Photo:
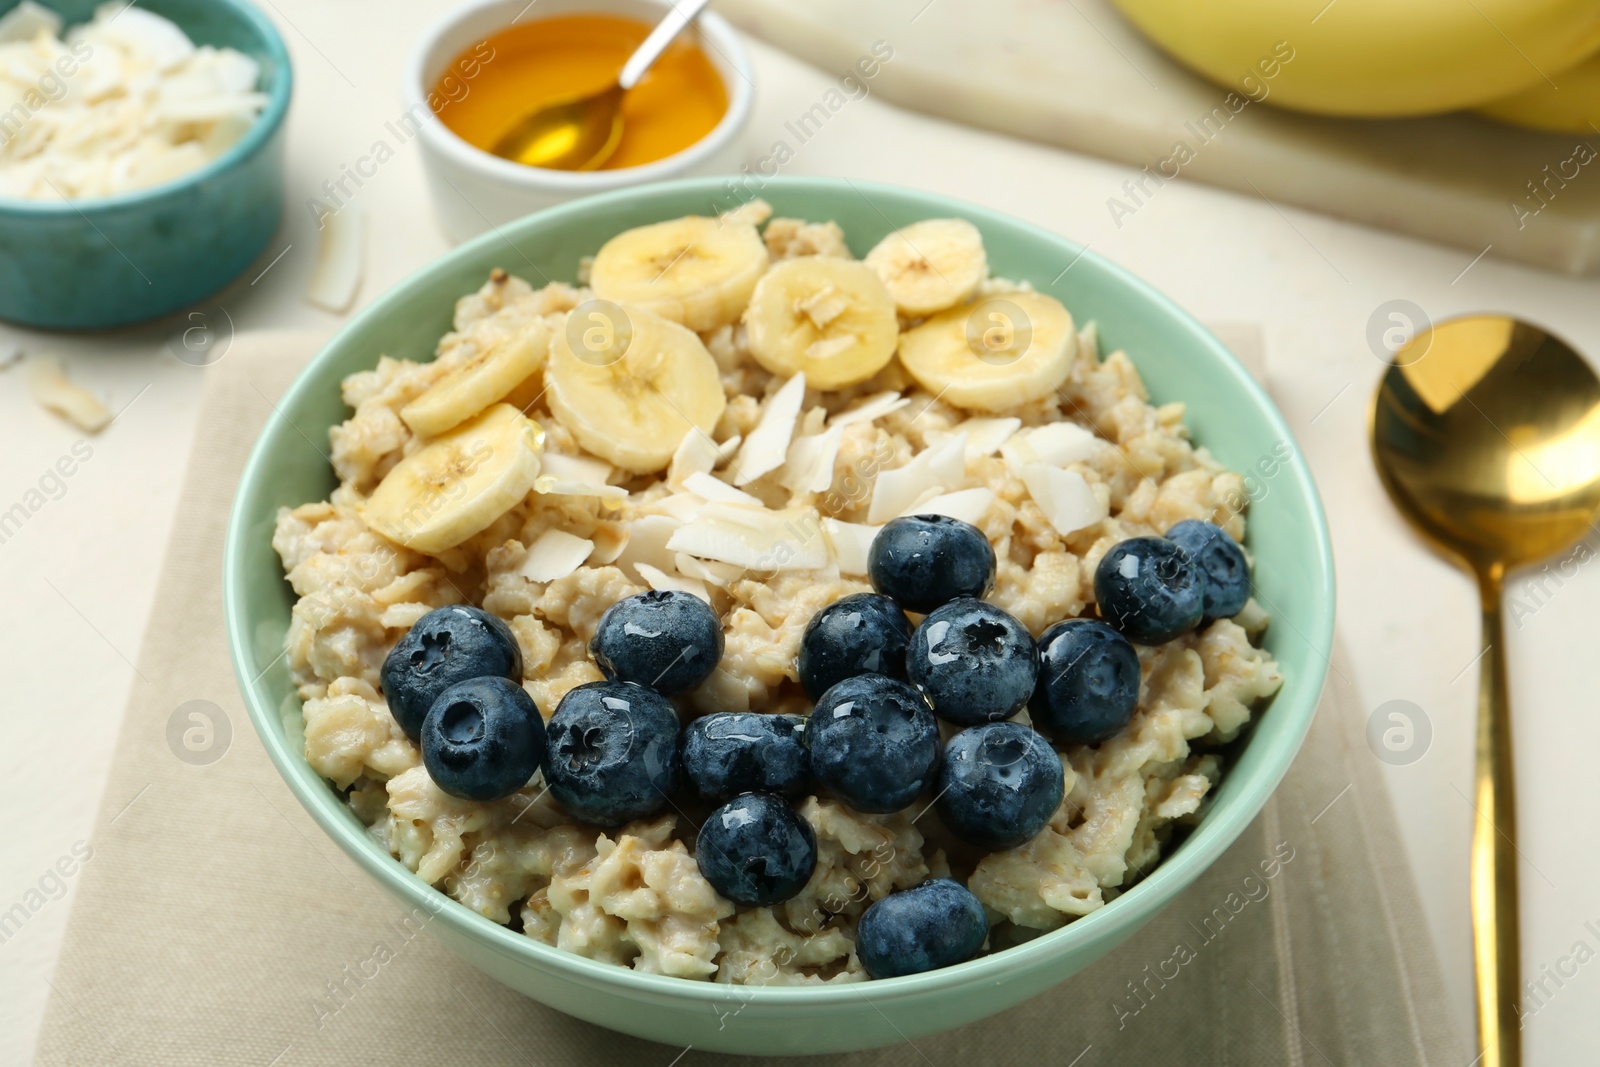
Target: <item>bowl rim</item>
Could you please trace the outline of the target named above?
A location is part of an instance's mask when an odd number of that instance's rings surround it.
[[[1288,732],[1278,737],[1264,767],[1229,804],[1215,806],[1178,848],[1150,873],[1108,905],[1020,945],[932,972],[871,981],[872,1002],[897,1002],[967,984],[1002,983],[1011,975],[1036,969],[1075,949],[1114,945],[1171,902],[1175,895],[1207,869],[1259,814],[1298,753],[1319,704],[1332,650],[1335,586],[1330,532],[1320,497],[1301,448],[1268,395],[1225,346],[1177,304],[1122,267],[1037,224],[956,198],[904,187],[840,178],[800,176],[771,179],[768,183],[797,191],[847,188],[864,196],[875,193],[926,210],[1029,231],[1035,238],[1056,244],[1068,260],[1089,259],[1148,305],[1171,316],[1214,361],[1235,388],[1264,414],[1273,433],[1294,447],[1285,461],[1313,519],[1308,559],[1317,613],[1293,627],[1313,652],[1311,673],[1274,698],[1274,712],[1296,718]],[[278,711],[257,689],[261,675],[251,678],[250,620],[242,615],[245,544],[250,535],[244,506],[266,474],[268,431],[263,430],[244,469],[228,523],[224,556],[224,612],[234,669],[253,724],[281,777],[322,829],[377,882],[409,905],[425,909],[461,936],[500,955],[587,985],[611,986],[627,994],[699,1004],[724,1003],[734,995],[744,1004],[822,1006],[853,1003],[864,995],[858,982],[810,986],[738,986],[644,973],[545,945],[488,919],[418,879],[338,810],[335,793],[273,727]],[[336,351],[342,339],[408,301],[410,289],[426,286],[431,275],[449,265],[476,257],[485,249],[571,217],[601,212],[642,192],[631,187],[556,205],[473,239],[412,273],[346,324],[302,370],[276,405],[279,412],[293,411],[312,388],[312,370]],[[651,183],[651,192],[720,192],[721,177]]]
[[[207,0],[211,4],[229,9],[259,36],[265,56],[274,66],[278,75],[265,108],[243,137],[220,156],[197,169],[152,187],[109,196],[55,201],[0,197],[0,213],[49,217],[86,215],[88,211],[110,212],[139,207],[160,199],[178,195],[230,169],[262,149],[282,124],[288,112],[294,80],[293,67],[284,41],[276,28],[263,12],[247,0]],[[188,28],[178,24],[187,36]]]
[[[735,78],[723,78],[728,94],[728,108],[713,129],[684,149],[663,158],[632,167],[611,170],[567,171],[533,167],[503,159],[470,143],[446,126],[426,101],[430,92],[426,74],[428,59],[444,35],[495,7],[508,6],[515,0],[472,0],[440,16],[423,32],[408,61],[403,82],[404,103],[408,111],[421,105],[419,127],[424,145],[460,166],[494,181],[528,191],[574,195],[602,192],[668,178],[702,162],[720,150],[745,127],[754,107],[754,68],[741,40],[728,22],[713,10],[702,11],[695,25],[732,69]],[[597,15],[622,15],[601,5],[583,9]],[[643,0],[668,10],[671,0]]]

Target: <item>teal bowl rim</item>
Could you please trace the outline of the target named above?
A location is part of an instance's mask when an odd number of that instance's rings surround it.
[[[1209,351],[1235,388],[1264,411],[1276,435],[1295,446],[1288,466],[1314,521],[1313,572],[1301,577],[1316,584],[1314,600],[1323,610],[1294,628],[1316,655],[1315,675],[1293,680],[1294,690],[1274,697],[1273,713],[1296,716],[1293,730],[1277,736],[1262,769],[1230,803],[1216,806],[1154,871],[1106,906],[1025,943],[951,967],[921,974],[871,981],[872,1001],[900,1001],[961,986],[1004,982],[1010,973],[1047,966],[1050,959],[1102,944],[1113,944],[1148,920],[1215,861],[1257,816],[1287,771],[1311,725],[1326,676],[1332,645],[1335,595],[1332,548],[1326,516],[1302,452],[1272,400],[1231,353],[1191,315],[1132,273],[1037,224],[949,197],[891,185],[833,178],[775,178],[768,184],[796,190],[846,185],[858,192],[917,198],[942,212],[1030,230],[1041,239],[1056,243],[1069,258],[1085,257],[1182,325],[1195,345]],[[250,620],[242,616],[242,562],[248,529],[242,506],[263,476],[266,458],[264,434],[246,463],[229,521],[224,552],[224,612],[233,664],[253,725],[283,779],[321,828],[374,879],[406,903],[427,910],[457,934],[495,952],[574,981],[694,1005],[726,1002],[729,986],[643,973],[550,947],[489,920],[423,882],[337,812],[333,790],[283,740],[275,725],[278,709],[265,701],[245,669],[254,659],[248,641]],[[549,208],[474,239],[408,276],[356,316],[309,362],[275,406],[279,412],[293,411],[312,386],[311,372],[346,335],[401,304],[441,266],[473,257],[488,246],[513,241],[519,230],[622,203],[644,191],[721,192],[721,177],[658,182],[596,195]],[[863,995],[859,983],[807,987],[741,986],[739,996],[744,1003],[821,1007],[855,1002]]]
[[[266,54],[274,64],[278,73],[266,107],[243,138],[220,156],[198,169],[156,186],[112,196],[54,201],[0,197],[0,213],[46,217],[84,215],[91,211],[116,211],[127,208],[135,208],[156,200],[181,193],[227,170],[262,149],[282,124],[288,112],[294,79],[293,68],[285,43],[277,29],[261,10],[246,0],[208,0],[212,5],[226,7],[244,19],[261,36]]]

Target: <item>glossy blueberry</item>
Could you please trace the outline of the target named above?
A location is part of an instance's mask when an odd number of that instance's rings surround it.
[[[1126,727],[1136,708],[1141,676],[1138,654],[1128,639],[1104,623],[1094,619],[1069,619],[1051,626],[1040,638],[1040,672],[1029,707],[1034,725],[1062,744],[1094,744],[1107,740]]]
[[[936,719],[922,697],[905,682],[875,674],[863,674],[838,683],[823,694],[810,715],[806,731],[814,780],[860,813],[889,813],[906,807],[933,782],[940,757],[940,738]]]
[[[857,593],[845,597],[823,608],[809,622],[802,637],[798,660],[799,678],[808,696],[814,702],[830,687],[847,678],[868,672],[903,678],[906,652],[912,628],[904,612],[892,598],[877,593]]]
[[[940,719],[963,726],[1009,718],[1025,705],[1034,689],[1038,663],[1036,644],[1026,628],[1006,611],[980,600],[962,597],[930,612],[913,634],[907,653],[907,680],[922,693]]]
[[[432,610],[419,619],[389,653],[380,672],[381,688],[391,713],[410,739],[420,741],[423,721],[439,695],[453,684],[475,678],[497,677],[520,681],[523,663],[520,649],[509,627],[498,618],[478,608],[464,605],[454,605]]]
[[[804,795],[810,785],[809,754],[804,743],[804,717],[739,711],[708,714],[692,721],[682,734],[682,770],[701,798],[716,803],[745,792],[774,793],[794,798]]]
[[[1205,619],[1230,618],[1243,609],[1251,594],[1251,578],[1247,561],[1241,547],[1220,526],[1201,520],[1183,520],[1167,531],[1166,537],[1188,552],[1206,574],[1203,611]]]
[[[655,691],[628,682],[606,681],[577,686],[562,699],[547,726],[549,743],[543,771],[552,796],[578,820],[601,826],[615,826],[650,815],[662,809],[676,784],[679,771],[678,738],[679,724],[674,706]]]
[[[538,770],[546,752],[545,724],[534,702],[520,684],[504,678],[484,677],[457,683],[441,693],[424,720],[421,735],[422,757],[428,774],[443,792],[462,799],[484,802],[500,800],[522,789]]]
[[[766,793],[753,792],[739,795],[715,810],[703,823],[696,838],[695,855],[700,872],[719,894],[739,905],[766,906],[790,899],[810,880],[818,855],[813,829],[780,797]]]
[[[991,722],[958,732],[946,746],[940,775],[937,807],[942,821],[959,839],[995,851],[1013,848],[1030,840],[1044,828],[1060,805],[1064,792],[1064,772],[1054,748],[1033,728],[1016,722]]]
[[[1118,543],[1105,554],[1096,570],[1094,584],[1100,617],[1130,639],[1145,645],[1158,645],[1194,630],[1202,619],[1206,584],[1204,572],[1180,546],[1162,537],[1134,537]]]
[[[590,644],[591,655],[607,678],[647,686],[664,695],[688,690],[701,683],[719,663],[725,643],[720,621],[706,602],[687,592],[652,590],[616,601],[603,613]]]
[[[982,597],[995,584],[996,556],[985,535],[974,525],[942,515],[921,515],[892,519],[874,538],[868,557],[869,576],[874,589],[893,598],[908,610],[924,613],[958,597]]]
[[[911,889],[889,895],[868,908],[858,923],[856,947],[860,962],[872,978],[885,978],[920,973],[960,963],[972,958],[982,947],[989,931],[981,902],[961,884],[945,879],[931,879]]]

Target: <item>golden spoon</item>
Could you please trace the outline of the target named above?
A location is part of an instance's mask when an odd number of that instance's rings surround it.
[[[624,94],[633,88],[674,39],[696,18],[710,0],[685,0],[672,6],[668,13],[626,61],[616,79],[603,89],[560,97],[544,103],[522,119],[494,145],[493,154],[527,165],[550,169],[585,171],[599,168],[612,156],[621,140],[623,128],[622,105]]]
[[[1538,328],[1504,316],[1472,316],[1446,321],[1420,333],[1397,353],[1373,400],[1370,441],[1381,481],[1401,512],[1426,539],[1477,577],[1483,614],[1475,775],[1476,819],[1471,846],[1471,893],[1479,1047],[1482,1067],[1521,1067],[1517,1005],[1521,996],[1512,746],[1501,606],[1505,573],[1570,547],[1592,531],[1600,506],[1600,378],[1569,345]]]

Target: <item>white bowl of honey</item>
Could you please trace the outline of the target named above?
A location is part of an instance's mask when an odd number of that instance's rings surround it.
[[[661,179],[733,173],[742,161],[742,136],[753,106],[753,72],[746,52],[730,24],[709,10],[683,32],[624,99],[622,141],[598,170],[572,171],[533,167],[492,154],[492,146],[526,114],[550,100],[604,87],[671,5],[663,0],[477,0],[451,12],[428,31],[416,49],[405,78],[406,124],[417,132],[438,219],[447,236],[457,243],[527,214],[576,197]]]

